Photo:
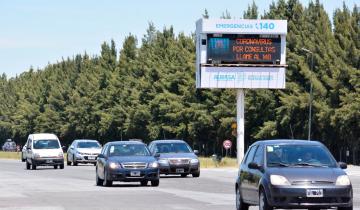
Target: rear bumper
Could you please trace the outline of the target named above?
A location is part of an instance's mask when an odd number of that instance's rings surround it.
[[[323,208],[340,207],[345,207],[352,206],[353,201],[352,196],[352,186],[321,186],[313,187],[305,186],[307,187],[302,187],[278,188],[272,187],[268,196],[268,201],[271,206],[281,208],[300,208],[319,207]],[[306,197],[306,189],[323,189],[323,197]]]
[[[198,164],[190,164],[172,165],[171,164],[166,166],[162,165],[159,166],[160,172],[160,174],[187,174],[198,173],[200,170],[200,168]]]
[[[37,158],[39,159],[34,159],[32,160],[32,164],[33,164],[37,166],[49,166],[60,165],[64,164],[64,159],[62,158]]]
[[[146,181],[144,180],[150,181],[154,181],[159,180],[159,169],[118,169],[116,170],[109,170],[109,171],[107,179],[111,181],[116,181],[131,182]],[[133,176],[132,177],[131,172],[135,172],[133,171],[140,172],[140,176]]]

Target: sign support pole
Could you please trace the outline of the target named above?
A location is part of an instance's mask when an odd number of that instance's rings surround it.
[[[240,164],[244,156],[244,150],[245,144],[244,139],[245,127],[244,129],[245,116],[244,118],[245,114],[244,112],[245,102],[244,89],[237,89],[237,98],[236,96],[237,103],[237,107],[236,105],[237,111],[237,163]]]

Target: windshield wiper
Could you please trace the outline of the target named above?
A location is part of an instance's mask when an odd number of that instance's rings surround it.
[[[299,162],[301,163],[295,163],[291,165],[298,166],[305,166],[320,167],[328,167],[328,166],[320,164],[315,164],[303,162]]]
[[[284,163],[280,162],[268,162],[268,164],[272,164],[270,165],[274,166],[289,167],[289,164]]]

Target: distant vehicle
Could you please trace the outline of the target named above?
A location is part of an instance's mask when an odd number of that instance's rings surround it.
[[[269,210],[275,208],[290,209],[294,208],[299,209],[327,209],[335,207],[340,210],[353,210],[353,192],[351,183],[349,178],[343,170],[347,168],[346,164],[341,162],[337,163],[334,158],[325,146],[319,142],[315,141],[291,140],[268,140],[255,142],[248,150],[240,166],[238,177],[235,185],[236,199],[236,208],[239,210],[248,210],[250,205],[259,205],[259,210]]]
[[[99,155],[101,151],[101,147],[100,143],[96,140],[78,139],[80,140],[74,140],[69,148],[68,147],[67,154],[67,165],[71,165],[72,163],[75,167],[76,166],[80,163],[90,163],[96,165],[97,156]]]
[[[53,166],[56,170],[58,167],[63,170],[64,166],[64,158],[63,153],[60,142],[57,136],[53,134],[41,133],[35,134],[30,134],[27,141],[26,148],[26,169],[30,169],[30,166],[34,170],[36,170],[37,166]]]
[[[159,186],[159,172],[158,163],[155,157],[151,155],[151,154],[146,145],[140,142],[134,141],[116,141],[105,144],[101,152],[98,157],[96,168],[96,185],[112,186],[113,181],[136,182],[140,182],[142,186],[146,186],[149,180],[152,186]]]
[[[154,140],[149,145],[149,149],[153,155],[159,154],[158,160],[159,164],[160,172],[162,174],[179,174],[183,177],[185,177],[189,174],[192,174],[193,177],[200,177],[200,163],[196,154],[198,153],[197,150],[193,151],[190,147],[185,141],[181,140]]]
[[[22,149],[21,154],[21,161],[24,162],[26,161],[26,155],[27,149],[27,145],[25,144]]]
[[[17,148],[16,147],[16,143],[10,139],[7,139],[5,143],[3,144],[2,149],[4,151],[15,152]]]

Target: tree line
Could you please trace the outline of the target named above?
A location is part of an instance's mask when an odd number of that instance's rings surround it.
[[[135,138],[142,139],[146,142],[156,139],[177,138],[186,140],[193,146],[208,154],[221,151],[222,140],[229,139],[236,141],[231,124],[235,122],[236,112],[236,91],[229,89],[195,89],[195,35],[175,34],[172,26],[159,30],[150,23],[146,33],[140,40],[130,34],[126,37],[119,51],[114,41],[102,43],[100,55],[90,56],[86,53],[63,59],[42,69],[31,69],[13,78],[8,78],[4,73],[0,78],[1,87],[0,92],[0,142],[10,137],[21,144],[25,143],[28,134],[36,132],[49,132],[57,134],[65,146],[76,138],[86,138],[97,139],[104,143],[108,141]],[[308,127],[309,88],[313,84],[313,99],[312,138],[324,142],[335,154],[341,148],[351,148],[359,151],[360,135],[360,15],[356,6],[351,10],[345,4],[334,12],[331,20],[319,0],[310,3],[305,7],[297,0],[279,0],[270,5],[269,10],[260,15],[255,3],[249,5],[242,18],[288,19],[286,89],[280,90],[246,90],[245,120],[245,136],[246,146],[260,139],[288,138],[306,139]],[[307,48],[313,52],[314,60],[314,69],[311,73],[309,54],[304,53],[300,48]],[[230,14],[226,11],[221,18],[231,18]],[[205,11],[204,18],[212,17]]]

